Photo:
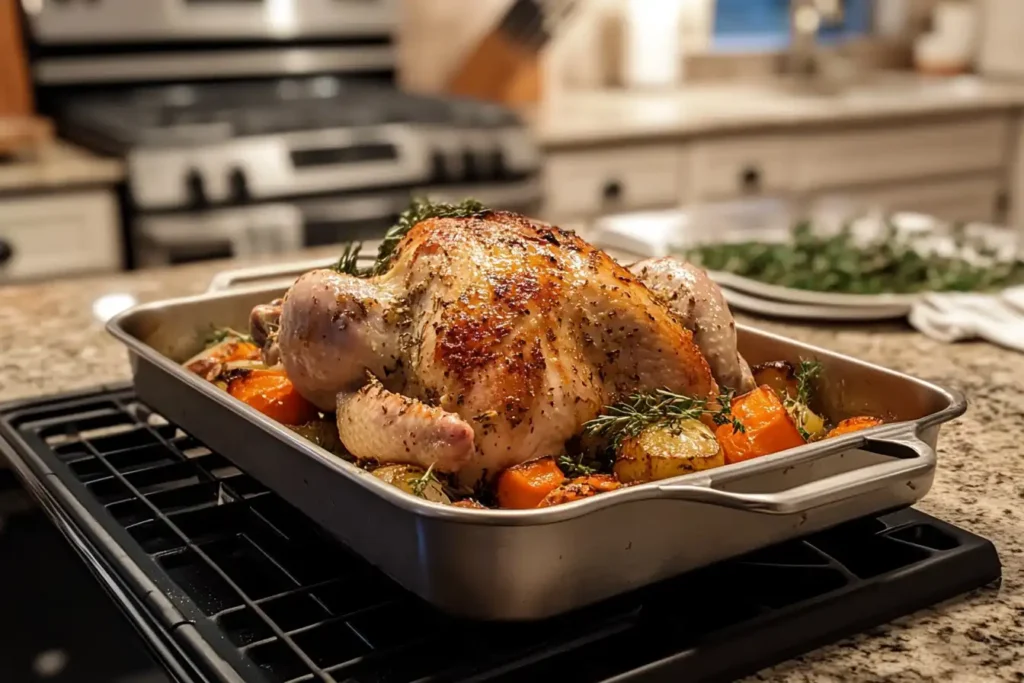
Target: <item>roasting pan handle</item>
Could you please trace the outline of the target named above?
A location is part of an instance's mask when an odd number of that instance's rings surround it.
[[[893,456],[893,460],[838,474],[778,492],[761,494],[728,492],[708,486],[688,484],[663,484],[658,490],[666,497],[710,504],[759,513],[783,515],[800,513],[829,504],[840,502],[872,491],[894,486],[912,485],[912,479],[932,472],[936,464],[936,452],[918,436],[915,425],[910,425],[904,430],[853,439],[830,449],[822,451],[815,459],[858,448],[872,452]]]

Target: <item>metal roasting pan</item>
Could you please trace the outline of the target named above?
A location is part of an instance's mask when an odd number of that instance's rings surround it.
[[[298,274],[329,263],[322,260],[224,273],[214,279],[207,294],[137,306],[109,321],[108,330],[127,346],[139,398],[279,494],[408,589],[443,610],[459,616],[487,620],[531,620],[558,614],[690,570],[862,516],[911,505],[930,490],[936,465],[935,448],[940,425],[965,413],[967,403],[961,393],[833,352],[740,325],[740,348],[749,361],[816,359],[823,364],[822,407],[831,418],[867,413],[885,417],[893,423],[742,463],[615,491],[566,505],[536,510],[473,510],[433,504],[407,494],[323,450],[178,365],[197,351],[214,325],[246,329],[251,308],[281,295]]]

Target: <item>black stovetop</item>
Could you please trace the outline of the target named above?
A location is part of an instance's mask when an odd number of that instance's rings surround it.
[[[564,680],[728,680],[998,579],[1000,563],[990,542],[916,511],[905,510],[861,520],[689,574],[561,617],[528,624],[479,624],[452,619],[427,606],[331,538],[264,486],[138,402],[127,387],[0,408],[0,436],[12,444],[7,454],[53,518],[142,631],[162,662],[181,680],[351,681],[358,682]]]
[[[307,78],[244,82],[183,84],[95,93],[71,99],[57,113],[62,125],[69,130],[86,129],[94,136],[103,136],[127,148],[137,145],[167,145],[217,142],[238,137],[337,128],[351,128],[392,123],[437,124],[488,128],[519,124],[516,115],[503,107],[483,102],[422,96],[401,92],[393,88],[352,81],[332,75]]]

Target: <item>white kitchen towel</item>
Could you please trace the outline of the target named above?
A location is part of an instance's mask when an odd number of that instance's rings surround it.
[[[919,331],[929,337],[946,343],[972,339],[981,339],[1017,351],[1024,352],[1024,287],[1015,287],[998,294],[941,293],[925,294],[913,307],[909,316],[910,323]]]

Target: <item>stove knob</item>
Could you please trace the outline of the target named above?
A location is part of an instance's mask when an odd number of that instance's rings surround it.
[[[238,167],[231,168],[228,178],[230,195],[233,200],[240,202],[247,201],[250,197],[246,176],[244,170]]]
[[[430,177],[432,183],[443,183],[447,182],[451,179],[448,167],[448,162],[445,153],[441,150],[435,150],[431,152],[430,161]]]
[[[481,170],[475,153],[471,150],[464,150],[462,153],[462,180],[465,182],[474,182],[481,179]]]
[[[207,200],[203,178],[197,169],[190,169],[186,175],[185,181],[186,185],[187,201],[188,206],[195,207],[206,206]]]
[[[507,179],[512,175],[506,165],[504,152],[500,147],[487,153],[487,166],[493,179],[500,180]]]
[[[0,240],[0,266],[4,265],[9,261],[10,261],[14,254],[14,248],[10,243],[4,240]]]

